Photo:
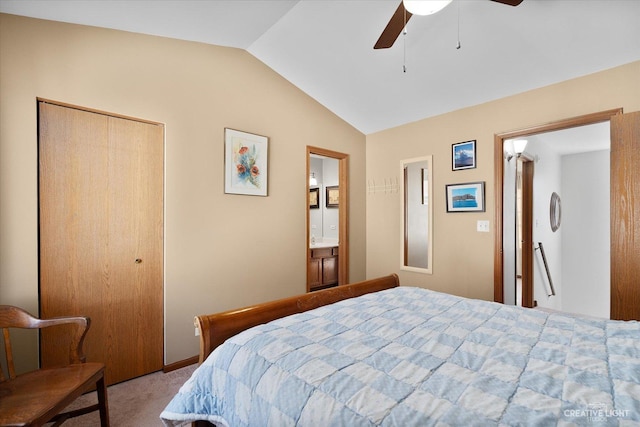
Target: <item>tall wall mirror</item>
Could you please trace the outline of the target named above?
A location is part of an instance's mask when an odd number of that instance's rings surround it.
[[[432,203],[432,155],[416,158],[401,160],[401,237],[401,270],[405,270],[429,274],[432,274],[433,252],[432,226],[433,222]]]

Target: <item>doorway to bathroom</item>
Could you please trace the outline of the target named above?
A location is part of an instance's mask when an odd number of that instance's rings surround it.
[[[307,203],[306,210],[307,285],[307,291],[312,291],[340,285],[347,284],[349,279],[348,263],[349,259],[348,206],[349,199],[348,176],[348,155],[330,150],[307,146]]]

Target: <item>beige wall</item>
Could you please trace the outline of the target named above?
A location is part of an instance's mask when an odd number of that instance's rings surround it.
[[[166,164],[165,233],[166,363],[171,363],[197,354],[197,345],[191,317],[305,291],[305,147],[309,144],[350,154],[350,265],[352,281],[398,271],[403,284],[423,286],[470,297],[493,299],[493,135],[500,132],[622,106],[627,112],[640,110],[640,62],[366,136],[360,134],[243,50],[25,18],[0,14],[0,303],[19,305],[37,313],[38,254],[37,241],[37,154],[36,97],[40,97],[159,122],[166,124]],[[432,154],[434,158],[434,275],[400,272],[400,197],[397,192],[381,190],[369,195],[364,183],[400,183],[399,160]],[[223,195],[223,132],[224,126],[270,136],[270,185],[268,198]],[[487,212],[482,213],[446,214],[444,184],[485,180]],[[477,169],[451,172],[451,143],[477,139]],[[476,233],[476,220],[490,220],[492,233]],[[240,255],[247,253],[250,246],[252,269]]]
[[[192,323],[193,316],[300,293],[306,290],[305,250],[306,144],[350,154],[350,269],[352,281],[365,279],[365,136],[340,119],[243,50],[1,14],[0,25],[0,303],[17,305],[38,313],[37,173],[37,130],[36,97],[164,123],[166,127],[165,234],[166,363],[171,363],[196,355],[199,346]],[[270,137],[269,194],[267,198],[223,194],[223,130],[226,126]]]
[[[382,191],[367,195],[367,277],[398,271],[402,284],[420,286],[474,298],[493,300],[494,167],[493,162],[494,134],[595,112],[622,107],[625,112],[640,111],[640,61],[620,67],[465,109],[420,121],[367,136],[367,183],[400,182],[400,160],[433,154],[434,172],[434,220],[433,275],[400,271],[400,193]],[[445,184],[486,181],[486,213],[446,213]],[[477,139],[477,169],[451,171],[451,143]],[[476,220],[489,220],[491,233],[477,233]]]

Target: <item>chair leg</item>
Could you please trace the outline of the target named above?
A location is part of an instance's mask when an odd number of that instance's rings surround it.
[[[108,406],[107,390],[105,380],[103,375],[96,383],[96,388],[98,399],[98,403],[100,418],[101,427],[108,427],[110,426]]]

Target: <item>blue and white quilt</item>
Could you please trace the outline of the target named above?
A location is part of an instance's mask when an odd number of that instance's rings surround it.
[[[215,350],[184,385],[162,413],[161,418],[166,426],[174,426],[195,420],[207,420],[219,426],[235,427],[334,426],[516,426],[585,425],[640,426],[640,323],[593,319],[514,307],[486,301],[473,300],[413,287],[399,287],[347,300],[255,327],[237,335]]]

